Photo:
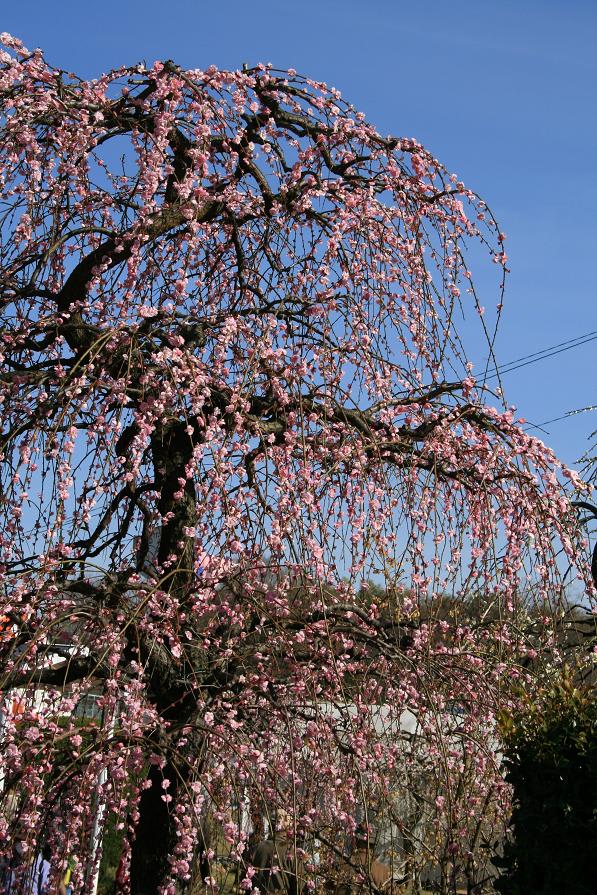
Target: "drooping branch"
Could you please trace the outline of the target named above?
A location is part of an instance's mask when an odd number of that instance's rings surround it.
[[[597,507],[586,501],[573,501],[572,504],[575,508],[587,510],[590,514],[590,518],[597,519]],[[596,588],[597,588],[597,542],[593,548],[592,552],[591,567],[591,571],[592,579]]]
[[[2,689],[23,688],[40,718],[28,731],[7,711],[3,735],[10,780],[19,780],[19,822],[33,840],[44,810],[58,851],[87,867],[96,793],[124,829],[133,893],[148,895],[186,885],[194,871],[192,855],[205,850],[204,821],[212,806],[221,826],[211,843],[230,845],[233,864],[244,874],[240,813],[248,789],[271,811],[291,807],[293,841],[308,841],[314,829],[333,844],[374,809],[404,828],[413,868],[431,858],[470,869],[508,810],[497,760],[491,759],[497,713],[517,699],[509,680],[532,682],[535,654],[554,635],[541,610],[529,625],[531,594],[541,606],[562,591],[558,548],[577,569],[582,551],[557,460],[503,409],[484,406],[489,393],[476,380],[456,325],[461,311],[481,320],[465,256],[469,240],[481,244],[495,265],[499,306],[506,262],[502,237],[487,206],[414,140],[383,137],[331,89],[266,67],[234,72],[184,71],[172,63],[122,69],[90,83],[69,77],[3,34],[8,46],[0,61],[0,169],[5,213],[0,234],[3,268],[0,398],[3,407],[0,643],[8,664]],[[70,743],[54,736],[79,699],[100,691],[98,735],[88,742],[67,719]],[[322,851],[321,877],[333,873],[334,848]],[[482,833],[472,803],[494,813]],[[64,747],[69,749],[69,781],[58,782]]]

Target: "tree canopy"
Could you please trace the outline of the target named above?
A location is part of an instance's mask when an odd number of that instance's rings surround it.
[[[213,853],[226,841],[245,889],[252,889],[243,801],[256,801],[275,827],[278,808],[290,810],[293,841],[313,880],[313,838],[338,858],[338,837],[369,817],[386,818],[405,861],[416,847],[474,875],[485,817],[498,824],[508,800],[493,748],[496,711],[510,699],[507,681],[522,676],[529,647],[518,623],[527,600],[555,601],[562,592],[561,552],[583,578],[584,556],[561,473],[575,480],[487,389],[466,355],[474,332],[485,337],[490,364],[506,269],[504,239],[487,205],[415,140],[382,136],[334,90],[298,75],[261,66],[240,71],[184,70],[171,62],[124,67],[91,81],[57,69],[4,34],[0,71],[0,186],[2,474],[2,690],[19,696],[19,711],[4,713],[2,830],[7,851],[16,834],[32,849],[42,833],[60,856],[74,855],[78,882],[92,879],[100,828],[112,818],[124,835],[123,878],[136,895],[187,886],[199,859],[204,880],[219,885]],[[479,607],[477,623],[423,610],[436,599],[467,600]],[[471,274],[485,257],[497,279],[485,313]],[[77,718],[77,705],[93,696],[98,717]],[[360,585],[369,577],[382,586],[378,603]]]

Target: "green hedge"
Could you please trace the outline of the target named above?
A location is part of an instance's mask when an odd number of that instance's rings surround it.
[[[514,803],[511,824],[511,837],[506,844],[503,860],[499,861],[503,872],[495,888],[505,895],[594,895],[597,891],[597,703],[593,692],[577,689],[571,679],[564,677],[560,683],[543,691],[534,703],[530,703],[515,717],[503,717],[501,726],[505,747],[506,778],[513,788]]]

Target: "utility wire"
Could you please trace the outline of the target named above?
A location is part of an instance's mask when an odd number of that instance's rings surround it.
[[[597,405],[593,405],[587,407],[571,410],[562,415],[552,419],[545,421],[540,424],[529,424],[523,428],[527,429],[540,428],[549,424],[566,419],[584,412],[593,411],[597,410]]]
[[[596,330],[556,344],[524,356],[499,366],[491,368],[482,378],[486,381],[535,363],[588,343],[597,339],[597,330]],[[532,429],[537,429],[549,434],[543,427],[552,423],[557,422],[588,410],[596,410],[597,406],[593,406],[569,411],[562,415],[543,422],[539,424],[528,423],[524,428],[527,430]]]
[[[543,360],[588,343],[597,339],[597,331],[593,331],[579,336],[575,338],[557,344],[519,358],[507,363],[494,368],[483,377],[486,380],[495,378],[499,376],[538,362],[538,361]]]
[[[552,351],[534,359],[505,368],[501,368],[495,373],[487,377],[487,379],[506,374],[527,366],[549,358],[564,352],[583,345],[597,339],[597,335],[594,336],[555,351]]]
[[[501,364],[496,367],[489,368],[488,372],[493,372],[504,367],[508,367],[513,364],[517,364],[530,358],[536,357],[550,351],[586,338],[597,335],[597,330],[595,330],[556,344],[537,351],[505,363]]]

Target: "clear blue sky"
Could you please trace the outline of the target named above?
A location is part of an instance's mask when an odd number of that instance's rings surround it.
[[[452,171],[488,201],[506,234],[511,270],[503,325],[497,345],[498,361],[505,362],[597,329],[595,266],[597,259],[597,3],[591,0],[428,0],[418,3],[414,0],[294,0],[101,0],[4,0],[0,28],[19,36],[28,47],[42,46],[50,63],[91,77],[124,63],[168,57],[187,67],[240,67],[242,63],[271,62],[277,67],[291,67],[335,86],[383,132],[418,138]],[[597,340],[514,372],[504,378],[507,399],[528,419],[538,423],[597,401]],[[588,432],[597,428],[597,412],[548,426],[549,434],[541,436],[569,463],[586,449]],[[496,303],[484,294],[482,304]]]

